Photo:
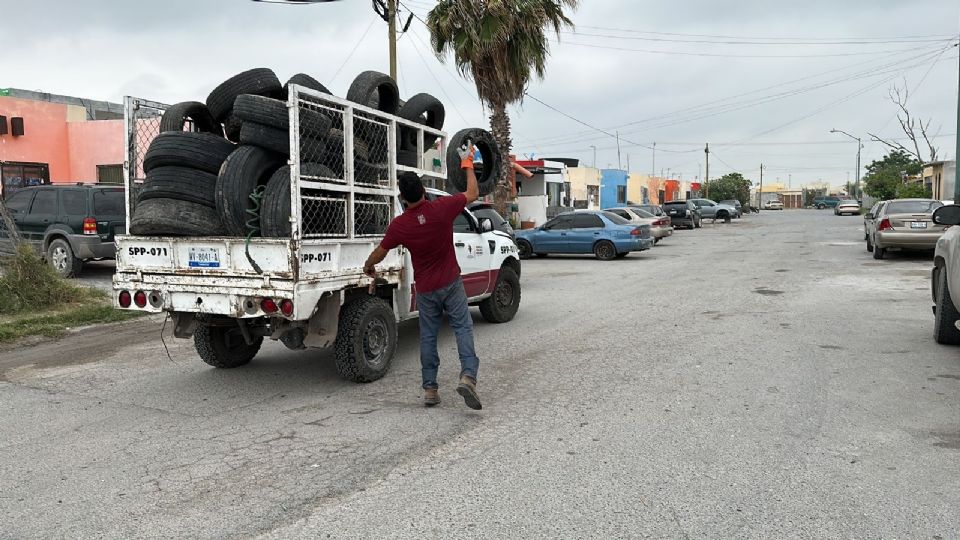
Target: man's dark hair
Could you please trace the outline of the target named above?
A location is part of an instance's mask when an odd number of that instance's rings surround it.
[[[403,172],[398,177],[398,185],[400,194],[405,201],[409,203],[415,203],[421,200],[425,193],[423,184],[419,176],[411,172]]]

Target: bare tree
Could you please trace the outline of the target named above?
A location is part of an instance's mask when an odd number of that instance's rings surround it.
[[[882,143],[892,149],[904,151],[923,163],[933,162],[937,160],[938,150],[931,141],[931,137],[928,133],[932,118],[925,121],[914,118],[908,109],[909,92],[905,80],[903,88],[894,85],[889,92],[890,100],[898,107],[897,118],[904,133],[911,143],[912,148],[908,148],[902,144],[891,139],[885,139],[868,132],[873,141]],[[929,153],[929,159],[924,158],[920,151],[921,142],[925,145]]]

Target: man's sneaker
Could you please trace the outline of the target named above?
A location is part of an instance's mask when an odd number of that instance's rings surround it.
[[[475,382],[465,375],[460,380],[457,391],[464,399],[466,405],[470,408],[476,410],[482,409],[482,405],[478,394],[476,390]]]
[[[434,389],[425,389],[424,394],[424,405],[427,407],[432,407],[439,404],[441,401],[439,396],[438,389],[432,388]]]

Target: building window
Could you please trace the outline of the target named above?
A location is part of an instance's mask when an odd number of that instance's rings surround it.
[[[627,186],[623,185],[617,185],[617,203],[622,204],[626,203],[627,193]]]
[[[97,165],[97,182],[104,184],[115,184],[122,185],[124,181],[123,176],[123,168],[121,164],[115,165]]]
[[[11,162],[0,162],[0,192],[5,199],[8,196],[18,189],[24,187],[49,184],[49,166],[45,163]]]

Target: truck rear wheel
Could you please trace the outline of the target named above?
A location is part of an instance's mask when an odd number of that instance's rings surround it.
[[[216,326],[200,325],[194,333],[194,343],[196,351],[204,362],[216,368],[235,368],[249,363],[259,351],[263,341],[262,335],[255,337],[253,343],[247,344],[239,328],[235,326]]]
[[[395,352],[397,343],[397,329],[395,315],[392,308],[383,300],[376,297],[368,296],[356,299],[343,306],[340,311],[338,334],[335,343],[335,357],[336,367],[342,378],[355,382],[370,382],[380,379],[387,373]]]
[[[504,266],[499,271],[497,281],[492,295],[479,304],[480,311],[485,321],[493,323],[503,323],[511,321],[518,310],[521,298],[521,288],[519,278],[512,268]]]

